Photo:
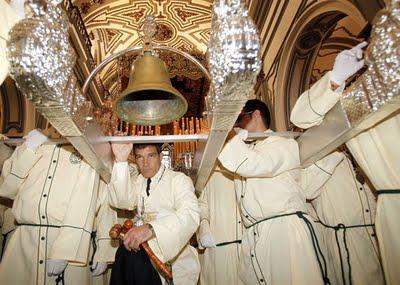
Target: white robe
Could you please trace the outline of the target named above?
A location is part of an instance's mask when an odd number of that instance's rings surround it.
[[[239,273],[241,281],[246,284],[322,284],[323,280],[311,239],[310,233],[305,222],[296,215],[274,218],[275,215],[290,214],[298,211],[307,212],[305,197],[295,177],[299,175],[298,170],[292,170],[299,167],[299,157],[298,146],[295,140],[278,137],[270,137],[253,145],[247,145],[236,135],[225,146],[219,156],[221,164],[235,174],[235,182],[240,200],[240,207],[242,219],[245,227],[248,227],[243,234]],[[273,218],[252,226],[250,225],[267,218]]]
[[[12,200],[0,198],[0,258],[3,253],[3,245],[5,249],[6,243],[15,227],[14,222],[15,220],[11,212]],[[12,148],[9,147],[2,142],[0,142],[0,168],[2,169],[4,162],[11,156],[13,152]],[[0,138],[1,140],[1,133]],[[1,169],[0,172],[1,174]],[[0,260],[1,262],[1,257]]]
[[[98,189],[98,174],[85,161],[81,160],[80,155],[70,146],[61,147],[49,145],[40,146],[35,153],[23,145],[17,148],[9,160],[4,163],[1,179],[0,190],[0,195],[14,200],[13,211],[16,221],[20,224],[13,233],[5,251],[0,267],[0,284],[37,284],[54,283],[55,277],[48,277],[46,270],[46,259],[60,259],[69,261],[64,276],[66,284],[88,284],[87,275],[83,269],[87,262],[90,236],[92,229]],[[51,225],[52,227],[42,226]]]
[[[227,242],[241,240],[243,231],[241,221],[240,213],[238,207],[238,202],[235,191],[233,175],[229,172],[218,167],[213,172],[199,199],[199,203],[201,211],[201,220],[198,232],[198,238],[204,234],[209,233],[213,236],[217,244]],[[232,243],[224,246],[218,246],[215,248],[206,248],[201,261],[200,284],[205,285],[234,285],[241,284],[238,274],[239,257],[240,247],[240,243]],[[200,241],[198,246],[201,248]]]
[[[372,129],[359,135],[348,142],[347,145],[357,161],[369,178],[375,188],[379,190],[383,190],[400,189],[400,149],[397,145],[400,140],[400,115],[396,116],[381,123]],[[400,225],[398,218],[400,215],[400,193],[395,194],[383,194],[378,196],[376,223],[377,236],[379,244],[385,276],[387,284],[400,284],[400,272],[399,268],[400,260],[400,244],[398,239],[400,235]]]
[[[322,227],[321,231],[327,248],[327,260],[330,271],[329,277],[332,284],[350,284],[350,274],[352,284],[384,284],[383,274],[379,258],[379,251],[376,243],[375,232],[373,225],[375,218],[376,200],[370,189],[366,183],[362,184],[357,180],[351,162],[343,153],[335,152],[307,168],[303,174],[302,184],[307,196],[316,211],[318,220],[329,226],[337,226],[341,224],[347,226],[366,225],[368,226],[335,230],[328,227]],[[343,273],[341,268],[343,263]]]
[[[400,149],[397,145],[400,140],[400,115],[396,114],[368,130],[349,140],[346,144],[357,162],[361,167],[377,190],[386,189],[400,189]],[[400,235],[400,224],[397,219],[400,215],[400,194],[383,194],[378,197],[376,220],[376,227],[378,242],[382,259],[383,267],[387,284],[400,284],[400,272],[399,268],[400,260],[400,244],[397,239]],[[312,96],[309,99],[307,93],[302,94],[299,98],[291,114],[291,121],[298,126],[302,128],[308,128],[320,124],[323,120],[325,115],[336,103],[339,99],[341,94],[330,90],[330,85],[329,80],[330,72],[311,89],[315,88]],[[313,111],[317,109],[318,115]]]
[[[156,237],[148,241],[149,245],[158,258],[163,262],[172,261],[172,272],[175,285],[184,285],[197,284],[200,271],[200,266],[197,251],[188,244],[191,237],[196,231],[199,225],[200,215],[200,211],[197,199],[194,193],[194,187],[190,178],[182,173],[173,171],[161,166],[160,169],[152,179],[150,187],[150,197],[146,193],[146,179],[141,175],[134,181],[132,181],[129,172],[127,163],[115,163],[113,168],[109,196],[110,204],[114,207],[131,210],[136,209],[142,213],[145,222],[150,223],[155,231]]]
[[[19,19],[17,14],[8,3],[4,0],[0,0],[0,17],[1,21],[0,28],[0,85],[2,84],[9,72],[9,63],[6,56],[6,41],[8,37],[9,30],[16,24]]]

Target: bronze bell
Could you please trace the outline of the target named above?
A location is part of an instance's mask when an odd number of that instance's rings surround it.
[[[166,124],[182,117],[187,111],[188,105],[185,99],[171,84],[167,69],[164,62],[160,59],[150,54],[145,52],[143,56],[137,59],[134,63],[134,67],[131,72],[128,86],[121,94],[114,104],[114,111],[121,120],[133,123],[137,125],[157,125]]]

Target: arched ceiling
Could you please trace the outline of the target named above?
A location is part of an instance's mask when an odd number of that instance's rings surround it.
[[[138,31],[145,16],[152,15],[156,17],[157,31],[155,37],[155,43],[180,49],[201,57],[205,55],[210,32],[211,20],[212,0],[193,0],[189,1],[171,0],[79,0],[73,2],[79,9],[92,43],[91,50],[95,63],[99,63],[110,55],[127,48],[142,43]],[[118,93],[121,85],[118,81],[118,73],[120,69],[117,60],[103,69],[100,76],[106,89],[114,96]]]
[[[158,24],[158,31],[155,37],[155,43],[177,48],[188,52],[194,55],[204,63],[210,32],[213,0],[77,0],[73,3],[79,9],[91,42],[91,52],[96,64],[110,55],[129,47],[140,44],[141,40],[138,32],[143,19],[148,15],[154,15]],[[307,22],[315,16],[316,10],[337,11],[341,11],[343,15],[352,15],[346,19],[342,19],[336,29],[334,39],[326,44],[318,56],[324,59],[316,64],[312,76],[315,79],[325,72],[337,51],[337,37],[341,38],[340,34],[345,33],[344,38],[354,38],[358,33],[351,30],[352,20],[356,20],[358,29],[363,27],[367,22],[362,15],[361,11],[368,15],[382,7],[381,0],[375,0],[367,5],[361,0],[259,0],[245,0],[250,15],[253,19],[260,33],[263,69],[259,76],[255,91],[263,89],[257,96],[269,103],[270,108],[274,108],[276,97],[283,92],[275,93],[278,72],[284,64],[280,64],[283,60],[282,53],[295,27],[300,27],[300,22]],[[127,85],[129,77],[130,66],[135,57],[131,56],[125,56],[108,65],[100,74],[105,89],[109,91],[112,97],[116,97]],[[201,80],[201,73],[185,61],[176,56],[161,53],[160,57],[167,62],[171,77],[189,78],[188,86],[197,85],[189,80]],[[192,110],[197,110],[197,115],[201,114],[202,107],[192,102],[201,102],[207,91],[208,83],[203,81],[203,85],[197,90],[204,90],[188,92],[186,99],[193,105]],[[191,100],[200,96],[201,100]],[[307,43],[309,38],[304,38]]]
[[[250,14],[259,30],[262,45],[261,49],[263,68],[259,76],[255,89],[257,97],[263,99],[273,111],[275,128],[280,131],[288,128],[287,115],[291,105],[303,89],[301,84],[295,85],[290,97],[287,91],[288,81],[284,80],[290,72],[290,63],[291,55],[296,47],[297,38],[313,18],[328,12],[340,12],[347,15],[331,27],[330,31],[313,58],[313,63],[308,70],[309,80],[297,80],[301,83],[305,82],[307,86],[317,79],[327,70],[331,68],[336,54],[341,50],[352,46],[366,36],[361,31],[368,23],[372,23],[373,16],[390,0],[245,0]],[[205,55],[210,32],[212,0],[62,0],[72,23],[71,39],[78,56],[75,72],[81,87],[94,66],[91,54],[97,64],[111,54],[136,44],[140,41],[137,31],[139,25],[146,15],[154,15],[159,23],[159,30],[155,42],[188,51],[204,63]],[[188,116],[201,116],[204,102],[203,98],[207,93],[208,83],[194,67],[185,60],[176,56],[168,56],[161,54],[161,58],[166,61],[170,72],[173,76],[172,83],[185,97],[189,104]],[[42,127],[34,119],[33,107],[25,108],[22,98],[13,88],[0,88],[0,131],[11,136],[19,136],[35,127]],[[110,91],[114,96],[127,85],[130,63],[134,60],[134,56],[128,55],[117,60],[103,71],[93,82],[88,97],[99,107],[104,101],[105,89]],[[298,56],[304,55],[304,50],[300,50]],[[317,29],[324,27],[316,24]]]

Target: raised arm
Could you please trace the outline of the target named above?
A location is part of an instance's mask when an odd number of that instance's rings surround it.
[[[260,142],[263,146],[253,149],[244,143],[240,137],[241,136],[235,135],[225,146],[218,157],[223,166],[233,173],[236,173],[244,177],[272,177],[278,175],[283,172],[299,167],[299,159],[298,146],[296,140],[279,137],[268,138],[268,141]]]
[[[115,157],[115,161],[112,172],[110,185],[109,190],[109,201],[110,205],[117,208],[124,209],[133,210],[136,205],[137,193],[137,189],[134,189],[133,184],[133,180],[131,176],[129,166],[127,161],[130,153],[132,151],[133,145],[130,143],[126,144],[112,144],[112,149]]]
[[[33,167],[38,161],[42,155],[36,152],[39,146],[43,144],[47,139],[47,137],[37,130],[33,130],[26,136],[24,144],[16,148],[16,149],[10,158],[4,162],[1,174],[0,183],[0,196],[9,198],[14,199],[18,192],[19,188],[26,179],[30,171]]]
[[[291,113],[290,119],[292,123],[301,128],[306,129],[321,124],[326,114],[339,100],[344,89],[345,81],[360,70],[364,64],[364,60],[361,59],[363,53],[362,49],[368,44],[363,42],[349,50],[345,50],[339,53],[335,60],[334,66],[332,70],[326,74],[309,89],[302,94],[298,99]]]

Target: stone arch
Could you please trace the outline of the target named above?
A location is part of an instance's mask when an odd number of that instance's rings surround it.
[[[7,77],[4,82],[0,86],[0,133],[4,134],[11,137],[20,137],[36,127],[35,123],[37,118],[34,106],[31,102],[24,97],[15,84],[11,77]]]
[[[311,83],[312,68],[314,64],[319,50],[324,40],[335,26],[337,22],[346,17],[350,17],[361,30],[368,23],[356,6],[349,2],[339,1],[331,1],[321,2],[311,6],[300,16],[290,33],[284,45],[281,60],[277,74],[279,81],[276,87],[276,94],[274,110],[275,125],[277,130],[285,130],[290,127],[289,120],[290,112],[293,105],[297,98],[304,90],[308,89]]]

